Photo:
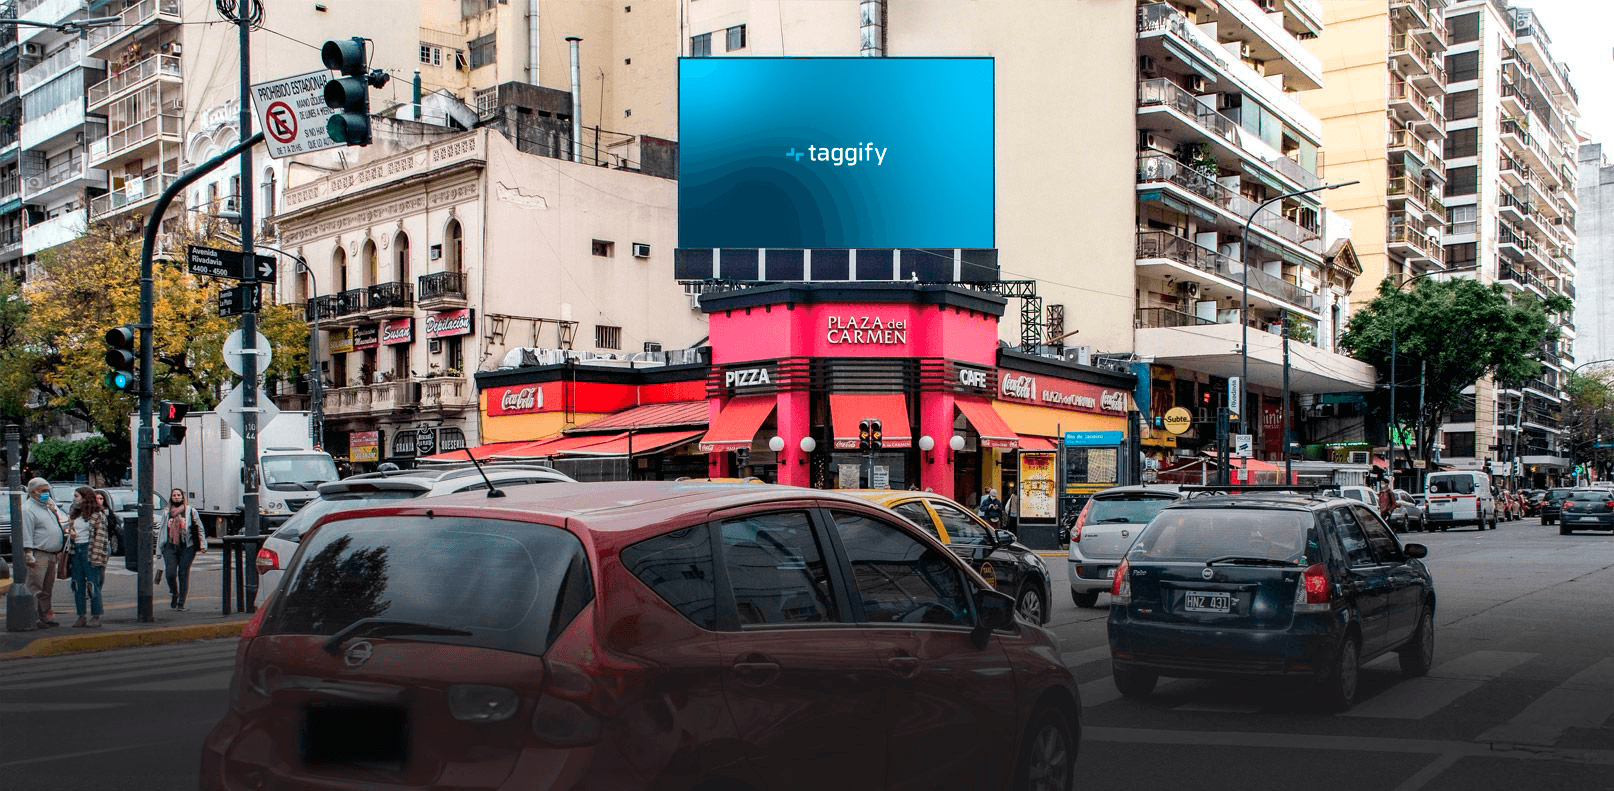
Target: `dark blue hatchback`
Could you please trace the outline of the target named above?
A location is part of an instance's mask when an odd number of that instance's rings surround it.
[[[1159,677],[1297,677],[1313,682],[1322,701],[1335,710],[1349,707],[1355,698],[1360,665],[1388,652],[1398,652],[1405,675],[1424,675],[1432,664],[1435,593],[1432,578],[1420,559],[1427,553],[1421,544],[1403,544],[1373,511],[1352,500],[1287,492],[1245,491],[1235,495],[1202,494],[1167,507],[1142,531],[1116,575],[1108,624],[1114,682],[1125,696],[1149,695]]]

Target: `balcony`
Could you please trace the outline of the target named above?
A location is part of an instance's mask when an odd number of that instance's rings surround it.
[[[1136,311],[1135,324],[1135,329],[1148,329],[1189,327],[1215,324],[1217,322],[1188,313],[1168,308],[1141,308]]]
[[[1528,199],[1520,199],[1510,192],[1504,191],[1500,193],[1499,206],[1503,215],[1509,218],[1514,222],[1521,222],[1535,211]]]
[[[323,409],[327,416],[334,417],[367,415],[370,411],[371,397],[370,386],[360,385],[359,386],[343,387],[327,390],[324,394]]]
[[[373,285],[367,289],[366,300],[366,318],[373,320],[407,317],[413,315],[414,309],[413,285],[408,283],[392,282]]]
[[[418,281],[418,292],[420,308],[428,310],[463,307],[467,304],[466,281],[465,273],[445,271],[419,276]]]
[[[1233,35],[1236,44],[1250,47],[1252,58],[1265,62],[1268,73],[1280,75],[1295,89],[1304,90],[1319,88],[1322,84],[1323,67],[1320,58],[1307,49],[1298,39],[1252,0],[1224,0],[1219,3],[1207,4],[1221,33]]]
[[[14,226],[0,229],[0,258],[9,259],[21,255],[22,247],[22,231],[20,227]]]
[[[1526,248],[1531,244],[1527,235],[1502,222],[1498,222],[1498,243],[1500,252],[1511,257],[1516,260],[1522,260]]]
[[[92,220],[99,221],[155,201],[163,191],[173,184],[177,178],[177,174],[152,174],[136,179],[125,180],[124,187],[91,199],[90,208]]]
[[[409,381],[394,381],[371,385],[370,404],[371,412],[378,415],[412,409],[416,403],[414,382]]]
[[[1241,225],[1257,207],[1257,203],[1219,184],[1217,180],[1166,155],[1152,154],[1138,157],[1137,181],[1139,185],[1156,184],[1170,184],[1199,200],[1209,203],[1227,213],[1230,225]],[[1320,253],[1320,240],[1317,232],[1306,228],[1272,211],[1264,211],[1255,219],[1254,226],[1313,253]]]
[[[1140,81],[1138,85],[1138,104],[1140,109],[1154,107],[1165,107],[1175,110],[1190,119],[1208,133],[1237,147],[1239,143],[1238,136],[1238,124],[1218,112],[1214,105],[1196,96],[1167,79],[1158,78]]]
[[[1504,112],[1512,116],[1522,116],[1532,110],[1531,99],[1514,83],[1503,83],[1501,90],[1501,103]]]
[[[87,93],[88,105],[92,111],[118,97],[160,78],[179,82],[183,78],[181,58],[173,55],[158,54],[147,58],[132,66],[90,87]]]
[[[115,159],[139,152],[148,144],[160,141],[179,143],[182,125],[181,115],[176,114],[163,114],[152,116],[111,133],[107,137],[90,144],[90,158],[93,163],[103,164]]]
[[[1242,290],[1244,267],[1236,261],[1213,250],[1194,244],[1191,240],[1163,231],[1140,231],[1137,236],[1137,257],[1141,262],[1152,259],[1172,262],[1198,274],[1213,275],[1220,279],[1206,282],[1233,290]],[[1253,265],[1247,272],[1251,291],[1286,304],[1272,304],[1274,308],[1298,307],[1301,311],[1316,312],[1316,296]]]
[[[367,289],[359,288],[348,290],[316,300],[319,305],[319,310],[328,312],[322,312],[321,317],[323,321],[334,327],[350,326],[364,323],[366,319],[365,310]]]
[[[1404,81],[1394,79],[1390,85],[1389,100],[1389,108],[1396,117],[1415,131],[1423,131],[1432,126],[1437,133],[1444,124],[1443,110],[1433,100]]]
[[[1425,169],[1433,169],[1441,166],[1443,160],[1439,151],[1418,135],[1407,129],[1392,129],[1388,146],[1390,154],[1404,153],[1412,155]]]
[[[1302,189],[1321,185],[1321,181],[1298,163],[1282,155],[1256,136],[1243,129],[1236,121],[1220,113],[1213,104],[1191,93],[1168,79],[1159,78],[1140,81],[1138,85],[1138,104],[1140,116],[1150,115],[1150,127],[1179,138],[1204,136],[1228,156],[1249,162],[1258,162],[1281,177],[1289,179]],[[1161,109],[1173,110],[1177,115],[1159,114]]]
[[[1500,156],[1498,168],[1501,179],[1513,187],[1523,187],[1534,172],[1531,167],[1518,159],[1503,152]]]
[[[21,176],[22,194],[30,203],[50,204],[60,197],[79,192],[86,186],[100,186],[105,184],[106,174],[103,170],[86,169],[86,157],[78,156],[67,161],[59,163],[42,172],[30,172],[25,170]]]
[[[87,52],[92,57],[107,59],[114,46],[129,39],[143,37],[143,28],[152,23],[157,22],[178,25],[181,21],[180,0],[144,0],[119,13],[120,22],[108,26],[91,28],[85,36]]]
[[[1392,200],[1409,200],[1415,203],[1418,211],[1428,211],[1431,207],[1431,199],[1428,190],[1409,175],[1401,173],[1392,173],[1387,182],[1387,199]]]
[[[328,320],[336,317],[339,297],[335,295],[327,295],[308,300],[305,304],[305,321],[310,323]]]
[[[17,88],[20,93],[25,94],[53,79],[69,69],[81,66],[85,58],[85,48],[80,42],[70,45],[21,72],[18,76]]]
[[[86,212],[82,208],[76,211],[64,212],[56,217],[33,224],[24,229],[22,249],[24,255],[33,255],[39,252],[74,240],[82,236],[86,229]]]
[[[1397,252],[1406,260],[1422,259],[1437,263],[1442,259],[1442,251],[1439,239],[1402,223],[1392,223],[1387,232],[1387,244],[1392,251]]]
[[[424,410],[438,410],[449,413],[459,412],[477,407],[477,399],[474,387],[464,377],[433,377],[420,380],[420,408]]]
[[[1390,60],[1412,81],[1426,87],[1443,87],[1445,82],[1444,67],[1432,57],[1427,47],[1411,36],[1403,33],[1392,35],[1389,50]]]

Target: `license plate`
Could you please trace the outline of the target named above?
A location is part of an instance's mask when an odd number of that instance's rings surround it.
[[[1228,593],[1202,592],[1186,592],[1184,602],[1184,610],[1194,612],[1229,613],[1232,607],[1232,595]]]
[[[398,708],[377,708],[316,705],[305,711],[300,735],[302,757],[307,764],[394,771],[400,771],[406,762],[408,751],[408,724],[405,712]]]
[[[1115,567],[1106,567],[1104,576],[1107,578],[1113,578],[1115,574]]]

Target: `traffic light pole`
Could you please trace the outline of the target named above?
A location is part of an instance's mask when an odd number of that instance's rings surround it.
[[[142,622],[154,621],[152,602],[153,584],[151,562],[155,538],[155,514],[152,504],[154,492],[154,456],[155,440],[153,428],[154,352],[152,333],[154,325],[154,253],[161,222],[170,203],[190,185],[262,140],[262,133],[258,133],[176,179],[158,198],[150,211],[145,228],[141,256],[140,301],[140,346],[139,427],[134,441],[137,449],[137,487],[140,498],[140,512],[137,545],[137,617]]]
[[[258,482],[258,431],[259,369],[257,351],[257,313],[251,309],[241,315],[243,396],[242,400],[243,456],[242,462],[244,534],[250,538],[260,534]],[[240,236],[243,261],[255,262],[254,243],[254,187],[252,146],[248,143],[253,139],[250,84],[250,33],[253,15],[248,12],[248,3],[242,2],[236,15],[240,54],[238,127],[242,143],[240,147]],[[256,601],[257,575],[249,570],[245,575],[245,601],[249,612]],[[254,269],[249,285],[255,290],[262,287]]]

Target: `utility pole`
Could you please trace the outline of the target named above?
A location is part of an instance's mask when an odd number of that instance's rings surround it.
[[[1425,490],[1425,482],[1429,469],[1429,453],[1428,448],[1434,444],[1432,441],[1426,442],[1424,435],[1425,430],[1424,417],[1427,363],[1426,359],[1420,362],[1419,400],[1416,435],[1419,453],[1425,463],[1424,469],[1415,474],[1416,482],[1416,491],[1422,494]]]
[[[248,309],[239,319],[242,338],[243,467],[241,472],[243,483],[243,533],[250,538],[258,536],[260,531],[258,484],[258,425],[259,373],[257,351],[257,313]],[[255,19],[261,11],[257,0],[237,0],[233,19],[238,24],[239,67],[239,102],[238,125],[240,139],[244,145],[252,136],[252,108],[250,90],[250,32]],[[240,234],[243,259],[249,266],[255,261],[254,244],[254,187],[252,146],[243,145],[240,155]],[[247,564],[245,602],[256,602],[257,576],[250,566],[249,558],[242,563]],[[262,288],[254,270],[250,288]]]
[[[1289,325],[1290,319],[1287,309],[1281,311],[1281,328],[1283,363],[1283,380],[1281,440],[1284,463],[1286,485],[1294,483],[1292,461],[1290,434],[1291,421],[1290,414],[1290,338]]]

